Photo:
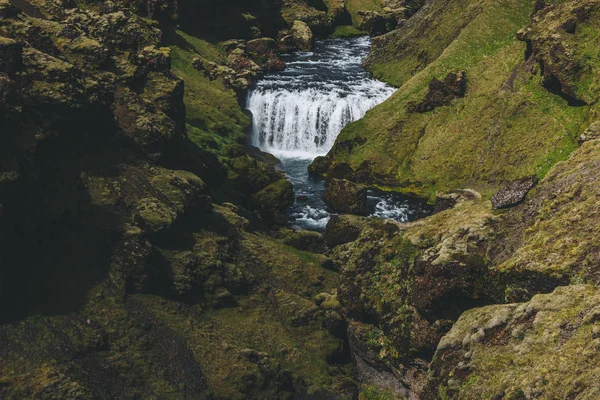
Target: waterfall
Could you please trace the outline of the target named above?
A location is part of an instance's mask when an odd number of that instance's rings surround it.
[[[392,94],[394,89],[381,82],[371,79],[361,65],[361,61],[369,45],[369,38],[352,41],[334,40],[318,44],[313,53],[297,53],[288,64],[288,68],[283,72],[265,76],[249,94],[246,107],[253,113],[252,144],[279,157],[290,157],[313,158],[327,153],[333,145],[337,136],[347,124],[363,117],[368,110],[380,103]]]
[[[281,162],[279,166],[293,184],[296,200],[287,212],[295,228],[324,231],[330,216],[330,211],[322,199],[325,184],[324,180],[310,175],[307,167],[316,156],[326,154],[332,147],[338,135],[346,125],[363,117],[368,110],[382,102],[394,93],[394,88],[371,78],[361,65],[362,60],[369,50],[370,38],[360,38],[327,40],[316,43],[313,52],[299,53],[284,56],[287,66],[285,70],[265,75],[248,94],[247,107],[253,116],[251,141],[253,145],[278,157]],[[427,206],[403,196],[390,193],[381,193],[370,190],[367,197],[367,210],[372,217],[390,218],[400,221],[413,220],[428,213]]]

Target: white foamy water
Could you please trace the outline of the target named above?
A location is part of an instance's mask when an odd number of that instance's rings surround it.
[[[337,136],[346,125],[363,117],[367,111],[388,98],[396,90],[382,82],[371,79],[361,64],[370,44],[369,37],[349,40],[330,40],[317,43],[313,53],[297,53],[287,59],[287,67],[285,71],[265,76],[248,95],[247,108],[253,113],[252,141],[254,145],[279,157],[290,157],[313,158],[327,153],[332,147]]]

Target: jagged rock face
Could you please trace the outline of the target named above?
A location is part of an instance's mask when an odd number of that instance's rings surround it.
[[[596,215],[596,199],[600,145],[596,139],[585,143],[567,160],[554,166],[548,174],[539,184],[531,198],[521,205],[510,210],[505,216],[492,255],[499,271],[511,277],[507,297],[512,300],[526,299],[535,293],[548,291],[559,285],[563,285],[575,279],[582,279],[596,283],[600,282],[600,275],[597,267],[598,249],[595,219],[589,216]]]
[[[458,200],[455,207],[423,220],[407,224],[345,216],[334,217],[327,226],[326,241],[333,245],[332,258],[340,270],[340,282],[338,297],[348,321],[350,345],[358,364],[363,385],[374,387],[383,392],[404,388],[401,392],[412,398],[418,398],[427,373],[427,365],[440,339],[464,310],[494,301],[495,292],[502,294],[489,274],[485,258],[486,246],[493,232],[494,220],[489,202],[464,196]]]
[[[600,4],[594,0],[567,1],[561,4],[541,6],[533,16],[531,24],[519,32],[519,38],[527,42],[529,54],[540,64],[548,88],[559,93],[568,98],[571,103],[595,104],[599,99],[600,81],[598,77],[598,55],[592,50],[595,46],[592,32],[598,32],[600,28],[599,18],[600,14]]]
[[[597,386],[598,365],[595,361],[600,350],[600,297],[597,288],[581,285],[557,288],[553,293],[534,296],[528,303],[490,306],[471,310],[464,313],[450,331],[439,343],[431,368],[431,375],[423,398],[437,398],[442,395],[448,398],[474,399],[489,398],[595,398],[600,396],[600,391]]]

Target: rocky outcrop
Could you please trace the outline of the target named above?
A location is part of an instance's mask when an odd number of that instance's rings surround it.
[[[368,32],[372,36],[376,36],[381,35],[388,32],[394,28],[397,22],[397,21],[394,15],[386,13],[387,14],[382,14],[376,11],[359,11],[358,14],[361,20],[358,26],[361,30]]]
[[[325,191],[323,194],[323,199],[327,205],[337,212],[361,215],[366,215],[367,211],[367,189],[363,186],[344,179],[334,179],[329,180]]]
[[[221,44],[227,52],[227,57],[225,65],[221,65],[215,62],[206,59],[200,56],[196,56],[192,61],[193,67],[197,70],[203,72],[206,77],[212,80],[222,80],[227,86],[239,91],[243,91],[247,89],[264,73],[285,68],[285,64],[278,56],[278,49],[277,44],[274,39],[268,38],[258,38],[247,42],[243,40],[229,40]]]
[[[455,99],[464,97],[466,93],[467,85],[466,73],[463,70],[458,72],[451,72],[445,77],[443,82],[435,78],[429,83],[428,91],[425,95],[424,99],[417,103],[409,103],[408,108],[409,112],[415,112],[422,113],[434,110],[435,108],[448,105]]]
[[[502,295],[489,271],[485,256],[487,246],[492,237],[496,220],[492,214],[489,202],[466,196],[459,199],[455,207],[422,220],[407,224],[401,224],[391,221],[365,220],[340,216],[331,220],[326,231],[326,241],[333,246],[332,258],[340,269],[340,286],[337,294],[348,321],[350,346],[357,363],[363,388],[371,387],[383,392],[400,390],[405,396],[418,398],[427,376],[427,365],[439,341],[463,311],[473,307],[495,301]],[[351,228],[358,232],[356,239],[350,234]]]
[[[596,121],[589,126],[579,138],[579,141],[578,141],[580,145],[585,142],[587,141],[600,139],[600,121]]]
[[[518,304],[497,305],[474,309],[464,313],[450,331],[439,343],[431,368],[430,376],[424,398],[436,398],[440,397],[469,399],[498,398],[595,397],[600,394],[595,383],[595,376],[599,373],[597,364],[593,361],[598,356],[600,336],[600,297],[597,289],[590,286],[576,285],[556,289],[553,293],[534,296],[529,302]]]
[[[519,31],[518,35],[520,39],[527,42],[528,48],[528,55],[532,56],[539,64],[545,80],[544,84],[551,91],[566,97],[568,101],[574,104],[594,104],[599,100],[598,91],[600,83],[597,78],[598,74],[597,59],[589,53],[590,46],[594,47],[593,39],[579,33],[588,29],[598,30],[597,18],[600,12],[600,5],[595,1],[591,0],[568,1],[559,5],[540,5],[532,17],[531,23],[525,28]]]
[[[600,144],[597,140],[584,143],[568,160],[555,165],[539,184],[534,194],[525,203],[508,211],[504,218],[493,253],[493,258],[500,272],[510,277],[511,284],[507,295],[509,299],[516,300],[526,299],[537,292],[547,292],[559,285],[563,285],[573,280],[582,280],[596,283],[600,282],[600,274],[594,261],[598,255],[598,244],[595,238],[595,222],[593,216],[596,212],[597,168],[599,162]]]
[[[528,192],[537,184],[538,180],[537,176],[529,176],[509,183],[493,195],[491,199],[494,209],[499,209],[514,206],[522,202],[525,198]]]

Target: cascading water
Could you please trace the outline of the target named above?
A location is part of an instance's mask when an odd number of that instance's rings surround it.
[[[254,145],[277,156],[311,158],[326,154],[332,147],[338,134],[349,123],[363,117],[367,111],[385,100],[394,92],[393,88],[382,82],[371,79],[360,63],[368,50],[370,41],[368,37],[353,39],[337,39],[317,42],[312,53],[297,53],[287,57],[287,67],[285,71],[265,76],[249,94],[247,106],[254,116],[252,141]]]
[[[361,63],[369,48],[371,40],[367,37],[348,39],[332,39],[315,43],[313,52],[292,54],[283,57],[287,64],[285,71],[265,75],[248,95],[247,107],[253,115],[251,144],[278,157],[282,162],[282,168],[294,186],[296,201],[289,212],[298,228],[320,230],[324,229],[330,215],[322,199],[324,184],[322,179],[309,176],[306,168],[315,157],[326,154],[332,147],[337,136],[346,125],[364,116],[367,111],[385,100],[394,92],[394,88],[371,78]],[[424,212],[406,198],[393,195],[381,195],[369,192],[368,205],[371,215],[405,221]]]

